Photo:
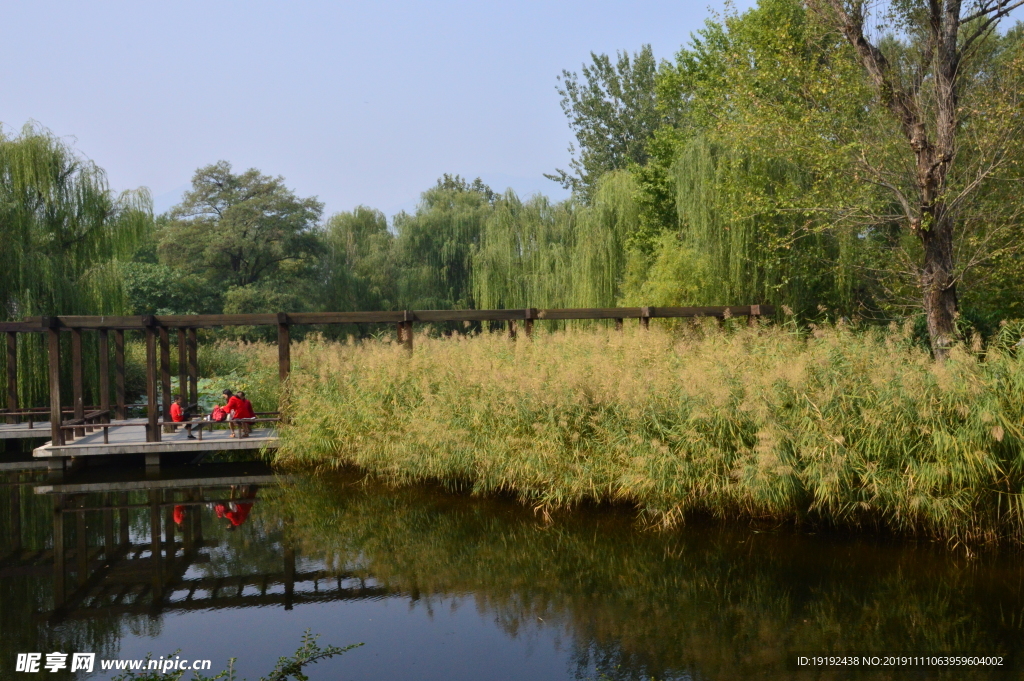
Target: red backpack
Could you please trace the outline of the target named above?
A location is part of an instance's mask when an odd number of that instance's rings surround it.
[[[226,420],[227,415],[225,411],[221,406],[217,405],[214,408],[211,415],[211,420],[217,422],[222,422]]]

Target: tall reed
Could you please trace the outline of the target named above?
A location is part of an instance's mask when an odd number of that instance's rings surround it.
[[[512,342],[497,333],[446,339],[418,337],[412,357],[388,340],[357,344],[301,343],[293,353],[296,369],[288,387],[292,425],[282,431],[281,463],[326,468],[355,465],[396,482],[439,480],[468,484],[478,493],[507,492],[545,511],[589,501],[634,503],[650,521],[672,526],[692,513],[872,526],[962,541],[1024,540],[1021,503],[1024,396],[1024,362],[1011,350],[992,349],[986,356],[959,348],[946,363],[936,364],[899,328],[854,331],[840,326],[801,331],[784,327],[747,328],[733,320],[721,331],[712,323],[679,328],[570,330]]]

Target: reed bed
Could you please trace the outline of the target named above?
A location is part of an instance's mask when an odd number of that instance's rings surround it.
[[[285,396],[291,418],[276,457],[281,464],[328,469],[353,465],[396,483],[436,480],[470,486],[477,493],[509,493],[545,512],[587,502],[633,503],[648,522],[672,527],[691,514],[863,526],[970,543],[1024,540],[1021,503],[1024,361],[1010,349],[956,349],[949,360],[937,365],[901,328],[854,330],[837,325],[806,330],[769,325],[747,328],[734,320],[721,330],[713,323],[620,332],[599,328],[544,333],[512,342],[498,333],[444,338],[417,336],[413,356],[391,341],[328,343],[313,338],[293,350],[295,368]]]

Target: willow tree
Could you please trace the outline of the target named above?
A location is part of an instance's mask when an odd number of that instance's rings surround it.
[[[784,159],[760,156],[747,149],[698,136],[682,148],[671,171],[676,189],[675,199],[682,242],[696,253],[706,268],[707,286],[722,305],[767,302],[789,306],[806,318],[816,316],[819,306],[848,313],[855,303],[864,304],[864,299],[854,300],[854,264],[859,261],[866,239],[856,238],[850,229],[822,230],[810,213],[794,208],[788,198],[809,190],[814,178],[807,170]],[[710,304],[712,299],[704,297],[702,302]]]
[[[485,222],[473,260],[473,290],[477,305],[484,309],[568,307],[568,292],[572,284],[571,267],[574,240],[575,210],[571,202],[553,204],[545,197],[537,195],[524,202],[510,189],[495,204],[493,212]]]
[[[324,292],[326,308],[332,310],[391,310],[396,303],[394,260],[394,235],[389,231],[386,217],[381,211],[358,205],[354,210],[339,213],[329,217],[324,230],[324,242],[327,252],[323,260],[325,285]]]
[[[597,182],[591,205],[582,205],[575,199],[552,205],[544,196],[534,196],[524,204],[511,190],[495,202],[494,209],[485,222],[473,261],[473,282],[476,301],[481,308],[566,307],[614,307],[619,296],[626,263],[626,237],[636,226],[635,184],[627,171],[615,171],[604,175]]]
[[[117,314],[126,312],[126,299],[119,274],[119,264],[131,257],[140,241],[152,226],[151,200],[146,189],[116,194],[109,188],[104,171],[50,132],[30,125],[12,137],[0,129],[0,263],[0,299],[2,320],[15,320],[27,315],[74,314]],[[21,343],[19,365],[25,368],[22,384],[23,403],[35,402],[45,393],[41,347],[35,342]]]
[[[413,215],[402,213],[394,218],[396,259],[399,269],[399,304],[406,309],[469,309],[475,306],[472,287],[472,258],[485,222],[492,211],[496,194],[478,178],[472,183],[460,177],[445,174],[434,187],[422,194],[421,201]]]

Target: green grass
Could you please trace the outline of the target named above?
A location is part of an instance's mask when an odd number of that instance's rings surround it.
[[[353,465],[399,484],[433,479],[470,486],[476,493],[510,493],[544,512],[589,501],[635,504],[647,521],[670,527],[694,512],[726,517],[822,522],[842,526],[869,526],[966,542],[1024,540],[1021,505],[1024,398],[1024,360],[995,344],[986,354],[959,347],[947,362],[936,365],[903,329],[816,328],[808,332],[782,326],[747,328],[734,321],[721,331],[712,323],[649,331],[571,330],[511,342],[498,333],[448,339],[418,336],[412,357],[389,340],[347,345],[308,340],[293,349],[294,371],[287,393],[293,425],[283,430],[279,463],[327,469]],[[257,366],[272,366],[272,346],[250,346]]]

